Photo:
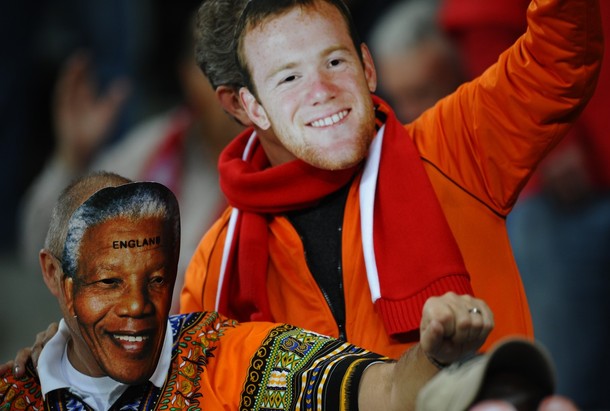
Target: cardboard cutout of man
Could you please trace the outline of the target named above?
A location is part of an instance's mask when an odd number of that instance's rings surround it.
[[[469,296],[450,294],[428,300],[422,316],[422,337],[432,349],[428,351],[418,348],[407,351],[397,362],[345,342],[289,325],[273,323],[239,323],[213,312],[168,316],[178,262],[180,230],[178,204],[171,191],[161,184],[149,182],[131,182],[115,174],[97,173],[79,179],[62,193],[55,208],[40,262],[46,284],[58,299],[63,315],[58,331],[43,349],[36,369],[29,363],[24,377],[16,378],[8,371],[0,375],[0,408],[112,410],[183,409],[341,409],[413,409],[418,390],[439,371],[428,359],[438,351],[453,362],[479,349],[493,326],[492,314],[484,302]],[[445,340],[441,330],[452,327],[461,344]]]

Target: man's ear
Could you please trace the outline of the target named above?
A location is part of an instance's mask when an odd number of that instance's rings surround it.
[[[56,298],[60,298],[60,283],[63,272],[59,262],[47,249],[42,249],[39,253],[39,261],[41,268],[43,279],[49,290]]]
[[[246,87],[242,87],[239,92],[239,95],[241,103],[251,121],[258,126],[261,130],[267,130],[271,127],[271,123],[265,110],[254,95]]]
[[[372,94],[375,92],[377,85],[377,75],[376,70],[372,56],[366,44],[362,43],[361,46],[361,51],[363,59],[363,64],[365,77],[368,85],[369,90]]]
[[[252,122],[245,111],[240,102],[238,92],[234,88],[227,86],[218,86],[215,91],[216,96],[223,110],[235,118],[238,122],[247,127],[252,125]]]
[[[73,290],[74,292],[74,283],[73,278],[66,275],[64,275],[60,282],[62,290],[65,300],[65,308],[70,316],[75,316],[74,305]]]

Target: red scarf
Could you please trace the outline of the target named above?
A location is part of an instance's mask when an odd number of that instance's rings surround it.
[[[386,117],[380,165],[375,195],[373,242],[381,295],[375,302],[389,334],[393,335],[418,330],[423,304],[428,297],[451,291],[461,294],[472,294],[469,278],[460,253],[418,154],[406,131],[383,101],[373,96],[377,108],[378,122]],[[361,166],[339,171],[321,170],[299,160],[271,167],[261,145],[255,142],[247,161],[241,160],[252,131],[248,129],[227,146],[219,158],[220,184],[231,205],[240,210],[218,304],[218,311],[241,321],[273,321],[266,291],[266,281],[268,258],[267,223],[273,214],[315,206],[319,200],[347,184],[354,175],[361,170]]]

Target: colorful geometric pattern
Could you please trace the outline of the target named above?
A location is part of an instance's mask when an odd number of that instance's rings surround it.
[[[21,379],[15,381],[10,371],[1,376],[0,381],[0,410],[27,410],[38,411],[43,409],[42,404],[42,395],[40,389],[40,385],[37,379],[31,378],[33,371],[29,366],[26,371],[28,375]]]
[[[220,316],[215,312],[188,314],[170,317],[170,321],[174,335],[174,345],[172,355],[172,370],[164,387],[161,399],[156,409],[163,410],[200,410],[200,403],[202,395],[199,389],[202,376],[208,363],[209,358],[213,356],[218,344],[226,329],[237,326],[237,322]]]
[[[362,373],[366,367],[372,363],[386,360],[375,354],[347,343],[288,325],[275,327],[263,342],[251,362],[247,380],[241,397],[240,411],[253,410],[267,411],[276,410],[342,410],[357,409],[357,394],[357,388]]]

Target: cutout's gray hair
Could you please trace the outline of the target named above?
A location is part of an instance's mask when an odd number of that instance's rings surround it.
[[[73,277],[77,273],[82,239],[89,228],[117,218],[125,218],[131,220],[146,218],[161,218],[167,225],[172,235],[170,245],[176,264],[178,258],[180,242],[180,224],[178,203],[175,197],[168,188],[158,183],[144,182],[138,182],[121,185],[117,187],[107,187],[98,191],[86,200],[72,215],[68,223],[67,232],[63,253],[62,267],[66,275]]]

